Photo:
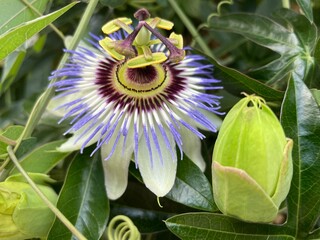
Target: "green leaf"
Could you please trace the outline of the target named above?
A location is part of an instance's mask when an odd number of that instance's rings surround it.
[[[292,154],[294,171],[290,191],[288,197],[288,209],[289,213],[287,225],[296,230],[296,235],[302,239],[306,238],[308,233],[312,231],[320,213],[320,184],[318,184],[320,172],[320,109],[310,91],[300,78],[297,75],[293,74],[288,86],[285,96],[282,108],[281,121],[287,137],[293,139],[294,145]]]
[[[4,63],[3,70],[0,82],[0,95],[8,89],[13,82],[22,64],[25,57],[26,53],[25,51],[14,51],[5,59]]]
[[[266,79],[266,84],[270,85],[268,86],[273,86],[278,89],[278,88],[283,89],[287,81],[285,81],[289,76],[291,71],[294,67],[295,58],[289,55],[284,55],[267,64],[250,72],[250,76],[254,77],[258,79]]]
[[[12,28],[15,27],[20,24],[31,20],[34,19],[39,16],[22,1],[20,0],[1,0],[0,5],[0,35]],[[46,8],[48,1],[49,0],[26,0],[26,2],[28,2],[36,9],[41,13],[43,13]]]
[[[56,141],[45,144],[35,149],[30,153],[26,156],[21,159],[20,162],[21,166],[23,167],[25,171],[29,172],[40,173],[47,173],[53,168],[70,153],[60,152],[56,151],[56,148],[61,145],[64,141],[65,140],[58,140],[60,141]],[[15,167],[10,173],[10,175],[14,174],[19,172]]]
[[[278,101],[282,100],[283,96],[282,92],[272,88],[250,77],[234,69],[224,66],[220,65],[217,61],[212,58],[208,57],[211,63],[213,63],[215,67],[214,75],[216,79],[220,79],[223,81],[223,85],[226,90],[236,95],[241,96],[241,92],[245,92],[249,94],[254,93],[262,97],[267,100]]]
[[[12,30],[5,33],[0,36],[0,60],[4,59],[8,55],[28,39],[35,34],[39,32],[44,28],[63,14],[76,4],[78,2],[73,2],[65,7],[58,10],[54,12],[49,14],[30,21],[22,24],[18,26]]]
[[[243,222],[224,215],[212,213],[187,213],[185,214],[177,215],[168,219],[165,223],[169,229],[181,239],[195,239],[200,240],[209,239],[238,240],[287,240],[294,240],[294,237],[286,234],[284,228],[274,225],[266,225]]]
[[[184,159],[178,163],[177,173],[175,183],[171,191],[165,196],[172,200],[183,204],[190,207],[206,211],[217,211],[218,209],[214,202],[213,198],[212,187],[203,172],[191,161],[184,155]]]
[[[317,36],[317,28],[313,23],[309,22],[306,17],[288,9],[280,9],[275,15],[281,24],[278,23],[266,17],[244,13],[227,15],[218,17],[214,16],[209,19],[209,24],[212,29],[219,30],[229,31],[240,34],[254,42],[281,54],[281,57],[266,65],[254,71],[252,76],[261,77],[266,80],[266,84],[282,89],[285,84],[289,73],[293,71],[301,77],[310,86],[314,86],[313,79],[315,70],[314,61],[312,54],[316,44]]]
[[[288,26],[287,28],[293,30],[294,33],[299,41],[299,45],[305,50],[303,51],[307,51],[311,52],[312,51],[314,46],[317,39],[317,30],[316,26],[312,23],[310,23],[306,17],[291,10],[287,9],[280,9],[273,15],[278,17],[279,18],[284,20]]]
[[[296,35],[281,25],[270,19],[266,17],[257,15],[241,13],[236,13],[238,14],[233,14],[221,16],[213,16],[209,18],[208,22],[211,29],[229,31],[234,33],[238,33],[260,45],[264,46],[272,50],[281,54],[290,53],[292,54],[297,53],[301,50],[298,45],[299,41]]]
[[[318,228],[313,232],[311,232],[313,233],[309,235],[306,239],[311,240],[319,240],[320,238],[320,228]]]
[[[320,66],[320,38],[319,38],[316,44],[315,49],[314,55],[316,63]]]
[[[310,90],[313,95],[313,96],[315,99],[318,105],[320,106],[320,90],[316,89],[310,89]]]
[[[312,5],[312,1],[308,0],[297,0],[297,2],[303,12],[310,22],[313,22],[313,16]]]
[[[319,240],[320,238],[320,236],[318,235],[314,235],[310,236],[306,239],[309,240]]]
[[[9,139],[10,140],[17,141],[24,129],[24,127],[23,126],[15,125],[14,126],[10,126],[7,128],[1,133],[0,134],[2,136]],[[5,158],[7,155],[7,150],[8,144],[0,141],[0,158]]]
[[[100,156],[96,153],[92,158],[90,155],[94,148],[90,147],[85,149],[83,154],[78,154],[73,160],[69,168],[64,184],[60,193],[57,205],[58,208],[85,237],[93,240],[100,239],[105,229],[109,215],[109,202],[106,193],[104,182],[104,174]],[[48,240],[59,239],[73,239],[70,231],[57,219],[56,219],[48,235]]]
[[[18,159],[20,158],[27,153],[32,150],[35,146],[37,142],[37,138],[33,137],[29,137],[31,138],[23,139],[21,142],[18,149],[17,150],[15,154]]]

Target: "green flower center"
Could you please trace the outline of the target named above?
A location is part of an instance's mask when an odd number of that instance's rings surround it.
[[[167,77],[166,75],[166,71],[165,67],[161,64],[155,64],[144,67],[138,68],[129,68],[127,62],[124,63],[118,66],[115,72],[117,81],[116,80],[115,86],[119,91],[130,96],[141,97],[141,93],[144,93],[143,97],[144,96],[152,95],[156,94],[161,91],[167,86],[166,81]]]
[[[160,18],[150,18],[149,12],[145,9],[140,9],[134,14],[135,18],[139,20],[138,24],[133,30],[129,26],[132,22],[132,20],[127,18],[118,18],[107,23],[102,27],[102,31],[107,34],[110,34],[119,30],[122,29],[128,34],[125,39],[117,40],[107,37],[99,41],[99,43],[103,49],[107,52],[114,58],[118,60],[128,59],[128,68],[138,68],[152,65],[156,63],[161,63],[168,60],[174,63],[182,61],[185,56],[185,52],[183,49],[183,37],[172,32],[168,38],[164,37],[156,28],[169,30],[173,27],[173,23]],[[163,44],[169,52],[165,54],[164,50],[156,51],[152,46],[157,44]],[[151,37],[153,34],[154,38]]]

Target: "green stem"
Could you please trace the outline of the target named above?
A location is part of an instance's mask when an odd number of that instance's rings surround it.
[[[2,165],[0,167],[0,174],[1,178],[0,181],[4,180],[6,178],[8,171],[5,169],[6,167],[10,162],[10,158],[6,158],[6,159],[3,163],[2,161]],[[4,176],[6,177],[1,177]]]
[[[213,58],[214,58],[213,54],[211,50],[207,45],[191,22],[185,14],[180,8],[176,2],[176,0],[168,0],[174,10],[180,18],[181,20],[187,28],[204,53]]]
[[[13,145],[13,147],[16,143],[17,142],[13,140],[6,137],[2,135],[0,135],[0,142],[6,143],[8,145]]]
[[[38,195],[44,202],[52,211],[56,216],[72,233],[75,236],[80,240],[87,240],[87,238],[83,236],[81,232],[79,232],[69,220],[52,204],[37,186],[30,177],[20,164],[18,160],[15,155],[11,146],[7,146],[7,151],[12,161],[15,165],[16,167],[29,184]]]

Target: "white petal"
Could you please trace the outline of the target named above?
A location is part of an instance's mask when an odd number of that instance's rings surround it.
[[[83,97],[85,93],[84,93],[81,91],[79,91],[79,92],[62,96],[63,95],[59,96],[53,97],[48,104],[45,114],[53,115],[59,117],[63,117],[66,113],[66,112],[65,108],[58,108],[61,106],[69,102],[79,99]]]
[[[206,164],[202,156],[201,151],[201,142],[199,138],[194,134],[187,130],[188,131],[181,131],[181,136],[183,144],[183,148],[184,154],[186,154],[190,159],[191,160],[203,171],[205,170]]]
[[[91,127],[91,129],[82,136],[81,136],[84,131],[85,133],[86,127],[91,125],[91,122],[89,122],[80,129],[75,132],[72,137],[71,137],[64,143],[59,147],[58,146],[57,150],[63,152],[68,152],[78,150],[82,148],[84,144],[94,131],[98,125],[98,122],[95,126]],[[98,141],[100,137],[100,133],[99,132],[97,133],[86,143],[86,147],[91,145]]]
[[[139,144],[138,155],[138,159],[139,169],[146,187],[150,189],[153,193],[159,197],[165,196],[169,192],[173,186],[175,180],[177,164],[177,159],[175,154],[171,154],[171,151],[167,147],[165,142],[159,130],[156,128],[156,137],[157,135],[162,157],[162,161],[155,144],[152,139],[152,136],[149,136],[152,154],[153,159],[151,161],[149,152],[146,141],[144,136],[141,137]],[[171,146],[175,147],[175,144],[171,134],[167,134]]]
[[[197,110],[203,114],[216,128],[218,130],[219,130],[222,123],[222,119],[217,115],[212,112],[210,112],[206,110],[200,109],[198,108]],[[210,130],[204,127],[204,126],[200,124],[195,122],[196,123],[196,127],[204,130]]]
[[[122,196],[126,189],[128,181],[128,169],[131,157],[132,157],[134,143],[133,142],[133,135],[127,136],[127,141],[125,147],[123,147],[123,136],[121,136],[117,144],[114,152],[109,159],[105,160],[109,155],[112,150],[113,145],[115,137],[112,137],[108,143],[102,145],[101,150],[101,156],[104,170],[105,182],[108,197],[113,200],[114,200]],[[116,131],[115,135],[118,133]]]

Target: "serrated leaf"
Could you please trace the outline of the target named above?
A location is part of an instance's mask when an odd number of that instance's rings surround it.
[[[56,148],[61,145],[64,141],[65,140],[58,140],[60,141],[56,141],[48,143],[47,143],[35,149],[30,153],[26,156],[21,159],[20,162],[21,166],[23,167],[25,171],[29,172],[40,173],[47,173],[69,154],[68,152],[60,152],[56,151]],[[10,173],[10,175],[14,174],[19,172],[15,167]]]
[[[214,202],[213,198],[212,187],[203,172],[192,162],[184,155],[184,159],[178,163],[177,173],[175,183],[173,187],[166,197],[172,200],[183,204],[190,207],[206,211],[217,211],[218,209]]]
[[[303,12],[310,22],[313,22],[313,16],[312,5],[312,1],[308,0],[297,0],[297,2]]]
[[[181,239],[187,240],[191,239],[204,240],[218,239],[229,240],[251,240],[294,240],[295,238],[285,233],[285,229],[279,226],[273,225],[266,225],[242,222],[233,218],[219,214],[211,213],[188,213],[174,216],[165,221],[168,228]]]
[[[85,149],[84,153],[76,155],[70,166],[63,186],[59,195],[57,206],[60,210],[69,220],[87,239],[92,240],[100,239],[106,226],[109,215],[109,202],[106,193],[104,182],[104,174],[100,156],[96,153],[92,158],[90,155],[94,149],[91,147]],[[48,240],[59,239],[74,239],[71,232],[57,219],[56,219],[48,235]]]
[[[18,25],[24,22],[26,22],[36,18],[38,15],[24,3],[20,0],[1,0],[0,5],[0,34],[1,34]],[[41,13],[43,13],[46,8],[48,1],[49,0],[27,0],[33,7]]]
[[[22,24],[18,26],[12,30],[6,32],[0,36],[0,61],[22,44],[28,39],[32,37],[32,36],[40,31],[62,15],[75,5],[78,2],[74,2],[54,12],[44,16],[35,19]]]
[[[287,225],[296,230],[297,237],[303,239],[307,237],[308,233],[312,231],[320,213],[320,186],[319,182],[320,168],[320,109],[310,91],[298,75],[293,74],[288,86],[283,103],[281,117],[281,121],[287,137],[293,139],[294,143],[292,154],[294,171],[290,191],[288,197],[288,209],[289,213]]]

